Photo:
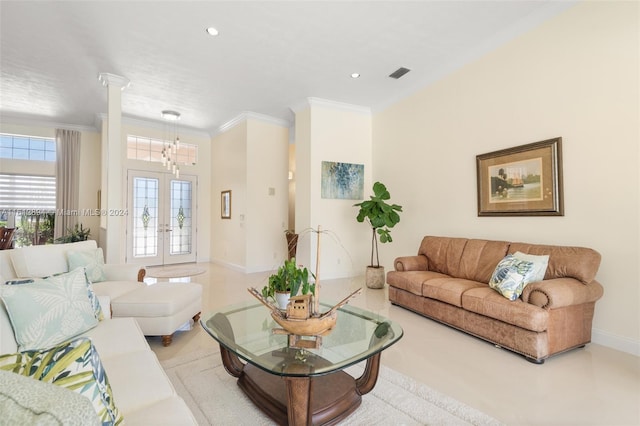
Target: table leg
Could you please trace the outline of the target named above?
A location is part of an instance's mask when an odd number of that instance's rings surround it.
[[[312,382],[309,377],[285,377],[286,385],[288,422],[289,426],[302,426],[311,425],[311,392]]]
[[[379,371],[381,352],[378,353],[367,359],[367,361],[364,372],[360,377],[356,379],[356,387],[360,395],[364,395],[370,392],[374,387],[377,381]]]
[[[231,376],[235,377],[239,377],[244,367],[244,363],[240,361],[237,355],[226,349],[224,346],[220,345],[220,349],[222,362],[225,369]]]

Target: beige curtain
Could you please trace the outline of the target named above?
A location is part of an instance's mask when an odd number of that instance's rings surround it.
[[[56,214],[55,221],[54,238],[58,238],[64,235],[69,228],[73,228],[78,222],[78,218],[77,214],[66,214],[68,211],[74,213],[79,211],[79,174],[80,162],[81,134],[79,131],[60,129],[56,129]]]

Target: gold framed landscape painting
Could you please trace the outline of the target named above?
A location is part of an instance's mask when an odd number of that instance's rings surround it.
[[[562,166],[561,137],[551,139],[479,155],[476,156],[477,180],[478,216],[564,216],[562,180]]]

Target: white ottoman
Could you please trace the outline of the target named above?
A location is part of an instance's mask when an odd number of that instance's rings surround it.
[[[202,286],[197,283],[162,282],[142,287],[111,300],[112,317],[132,317],[136,319],[145,336],[162,336],[162,342],[164,346],[170,345],[173,333],[192,318],[197,324],[201,311]]]

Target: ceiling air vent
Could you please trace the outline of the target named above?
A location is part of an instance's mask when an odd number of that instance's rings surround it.
[[[389,75],[389,77],[396,79],[399,79],[410,71],[410,69],[402,67],[401,67]]]

